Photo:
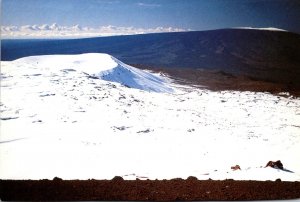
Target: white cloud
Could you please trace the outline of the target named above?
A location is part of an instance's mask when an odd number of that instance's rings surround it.
[[[73,26],[61,26],[54,22],[52,25],[45,24],[41,25],[26,25],[18,27],[19,26],[1,26],[1,38],[72,38],[89,37],[102,36],[125,35],[153,33],[170,32],[191,31],[185,29],[169,27],[159,27],[144,29],[146,28],[124,27],[119,27],[111,25],[103,26],[96,28],[86,27],[82,27],[78,24]]]
[[[10,32],[17,31],[20,29],[16,26],[1,26],[1,31],[4,32]]]
[[[61,30],[61,27],[58,26],[57,23],[52,23],[54,24],[50,25],[50,29],[52,30],[56,30],[57,31]]]
[[[40,28],[39,26],[40,30],[50,30],[50,28],[48,24],[43,24],[45,25],[41,25]]]
[[[35,31],[36,29],[36,25],[30,26],[32,25],[25,25],[20,27],[20,31]]]
[[[71,27],[71,29],[75,31],[81,31],[82,29],[80,25],[78,24]]]

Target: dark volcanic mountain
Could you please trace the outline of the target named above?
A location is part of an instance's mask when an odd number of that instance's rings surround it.
[[[104,37],[81,39],[57,40],[2,40],[1,48],[2,60],[13,60],[21,57],[33,55],[56,54],[74,54],[92,52],[108,53],[129,64],[137,64],[149,67],[187,68],[217,70],[231,74],[248,76],[253,79],[284,83],[288,83],[292,85],[299,85],[300,81],[300,35],[294,33],[278,31],[238,29],[224,29],[222,30],[150,34],[124,36]]]

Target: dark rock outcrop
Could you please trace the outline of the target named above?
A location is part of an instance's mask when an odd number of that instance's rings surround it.
[[[265,167],[270,167],[283,170],[283,165],[280,160],[276,161],[269,161]]]

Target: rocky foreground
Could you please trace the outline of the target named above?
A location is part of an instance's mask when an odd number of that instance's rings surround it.
[[[275,181],[244,181],[226,180],[222,181],[208,180],[198,180],[194,177],[190,177],[186,180],[181,179],[163,180],[124,180],[120,177],[116,177],[111,180],[63,180],[59,178],[55,178],[51,180],[0,180],[0,199],[5,201],[12,200],[17,200],[22,201],[32,200],[36,201],[41,200],[152,200],[157,200],[161,201],[172,200],[267,200],[290,199],[300,198],[300,182],[284,182],[279,179]]]

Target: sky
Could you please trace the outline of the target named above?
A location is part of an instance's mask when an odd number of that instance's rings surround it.
[[[39,36],[56,35],[67,36],[71,35],[75,36],[86,35],[111,35],[161,32],[184,31],[188,31],[192,30],[196,31],[238,27],[253,27],[258,28],[273,27],[298,33],[300,33],[300,0],[181,0],[1,0],[1,35],[6,37],[27,36]]]

